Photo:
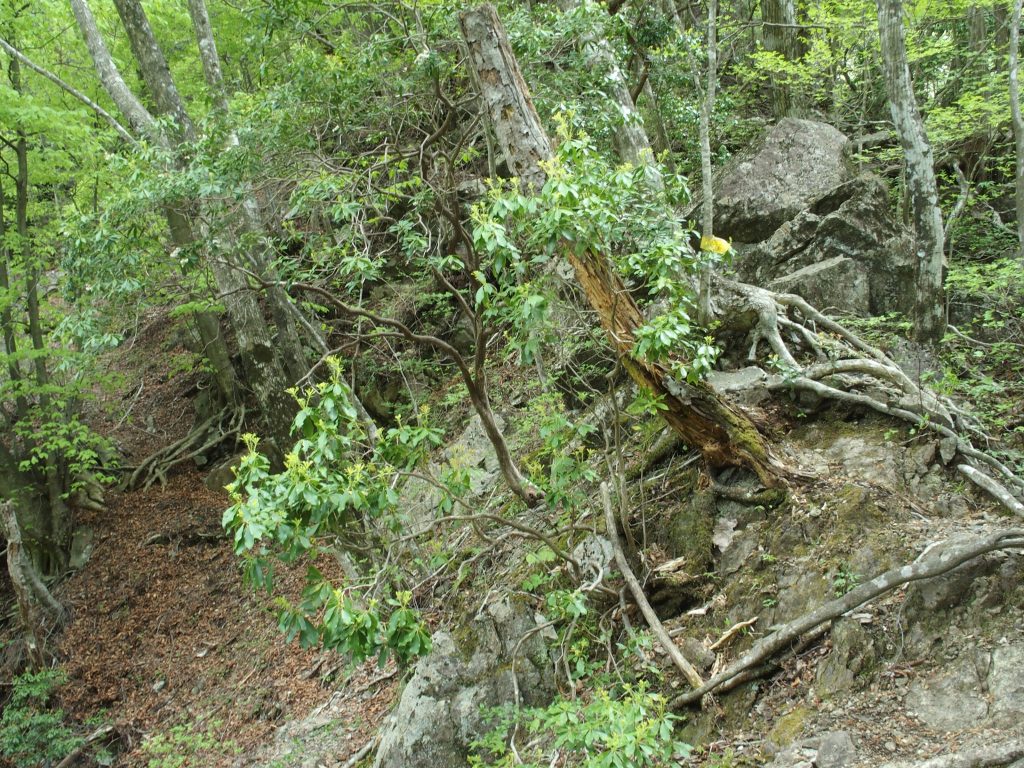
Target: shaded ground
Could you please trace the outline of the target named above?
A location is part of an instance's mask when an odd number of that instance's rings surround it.
[[[336,719],[354,723],[353,751],[363,744],[358,726],[369,722],[365,699],[332,696],[331,689],[348,675],[337,659],[286,644],[276,625],[272,600],[247,588],[219,523],[228,496],[205,488],[203,472],[188,462],[170,475],[166,488],[156,484],[146,491],[108,492],[106,512],[80,511],[78,524],[92,532],[92,554],[85,566],[56,589],[57,596],[72,609],[72,621],[55,647],[69,678],[58,699],[74,722],[114,723],[125,738],[116,765],[145,766],[163,754],[181,755],[189,766],[252,765],[258,747],[272,741],[275,729],[330,702]],[[92,405],[92,423],[119,446],[123,465],[131,465],[190,430],[198,379],[179,334],[164,316],[152,315],[135,338],[110,355],[111,370],[122,377],[121,385]],[[382,674],[372,665],[353,671],[345,689],[384,692],[381,706],[386,707],[395,675],[364,685]],[[300,590],[301,574],[280,572],[278,583],[290,595]]]

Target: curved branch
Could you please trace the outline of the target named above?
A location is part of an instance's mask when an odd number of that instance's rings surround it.
[[[97,103],[82,92],[75,88],[55,74],[36,64],[8,42],[0,37],[0,47],[11,56],[35,72],[53,83],[88,107],[109,124],[121,138],[131,145],[137,146],[138,142],[119,121]]]

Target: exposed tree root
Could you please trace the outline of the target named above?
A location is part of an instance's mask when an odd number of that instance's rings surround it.
[[[49,632],[63,623],[67,617],[66,609],[55,599],[38,574],[23,546],[21,532],[13,502],[6,500],[0,503],[0,522],[6,542],[7,566],[16,597],[29,651],[34,664],[38,667],[45,666],[44,642]]]
[[[1024,530],[1011,528],[979,539],[972,537],[948,542],[943,546],[930,546],[913,563],[891,569],[850,591],[846,595],[826,603],[779,628],[759,641],[733,664],[695,689],[675,697],[671,702],[672,708],[681,708],[701,700],[704,695],[724,687],[745,672],[764,663],[777,654],[800,642],[805,634],[875,598],[908,583],[940,576],[973,559],[993,551],[1012,549],[1024,549]]]
[[[1005,488],[1006,494],[992,494],[1013,510],[1012,501],[1024,495],[1024,481],[1008,466],[990,454],[975,447],[971,438],[989,440],[977,420],[950,399],[936,394],[912,379],[888,356],[796,295],[775,293],[762,288],[726,279],[718,279],[722,295],[719,303],[727,320],[726,331],[749,331],[749,360],[756,363],[759,346],[764,341],[775,357],[779,371],[768,375],[768,389],[772,391],[793,390],[808,392],[822,398],[866,407],[954,441],[956,449],[974,471],[964,475],[991,493],[991,482]],[[815,361],[808,364],[800,363],[790,346],[806,349]],[[997,476],[998,482],[989,477],[985,470]]]
[[[229,438],[238,434],[244,421],[245,413],[244,406],[234,411],[225,409],[207,419],[192,430],[184,437],[164,447],[150,455],[134,468],[127,482],[127,487],[133,489],[141,486],[148,489],[153,483],[159,480],[163,486],[166,482],[167,473],[177,465],[204,454]]]

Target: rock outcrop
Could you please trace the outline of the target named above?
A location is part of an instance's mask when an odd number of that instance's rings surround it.
[[[909,310],[912,304],[914,268],[913,242],[907,230],[892,217],[886,182],[869,174],[852,177],[844,152],[848,139],[832,126],[818,122],[786,118],[771,129],[752,151],[736,157],[715,179],[715,234],[732,240],[738,254],[736,269],[740,279],[780,292],[797,293],[822,310],[867,315]],[[695,215],[696,206],[687,215]]]
[[[544,633],[537,629],[544,623],[526,606],[505,598],[489,604],[457,635],[441,632],[434,634],[432,652],[418,662],[389,723],[384,728],[374,768],[433,768],[466,764],[470,743],[484,734],[492,726],[485,717],[487,709],[520,701],[524,706],[546,705],[555,693],[553,667],[546,650]]]

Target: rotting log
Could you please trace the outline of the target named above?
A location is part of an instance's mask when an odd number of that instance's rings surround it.
[[[635,382],[663,400],[665,419],[687,444],[699,450],[711,470],[734,466],[744,467],[754,472],[765,486],[779,486],[786,472],[751,419],[704,384],[679,381],[664,364],[648,361],[634,353],[636,333],[645,323],[642,313],[625,286],[619,273],[606,255],[589,250],[581,253],[567,246],[567,256],[579,284],[626,369]],[[552,158],[552,147],[537,113],[502,24],[493,5],[485,4],[460,14],[460,24],[467,51],[469,69],[478,90],[481,107],[489,121],[509,167],[527,189],[540,190],[547,178],[542,164]]]

